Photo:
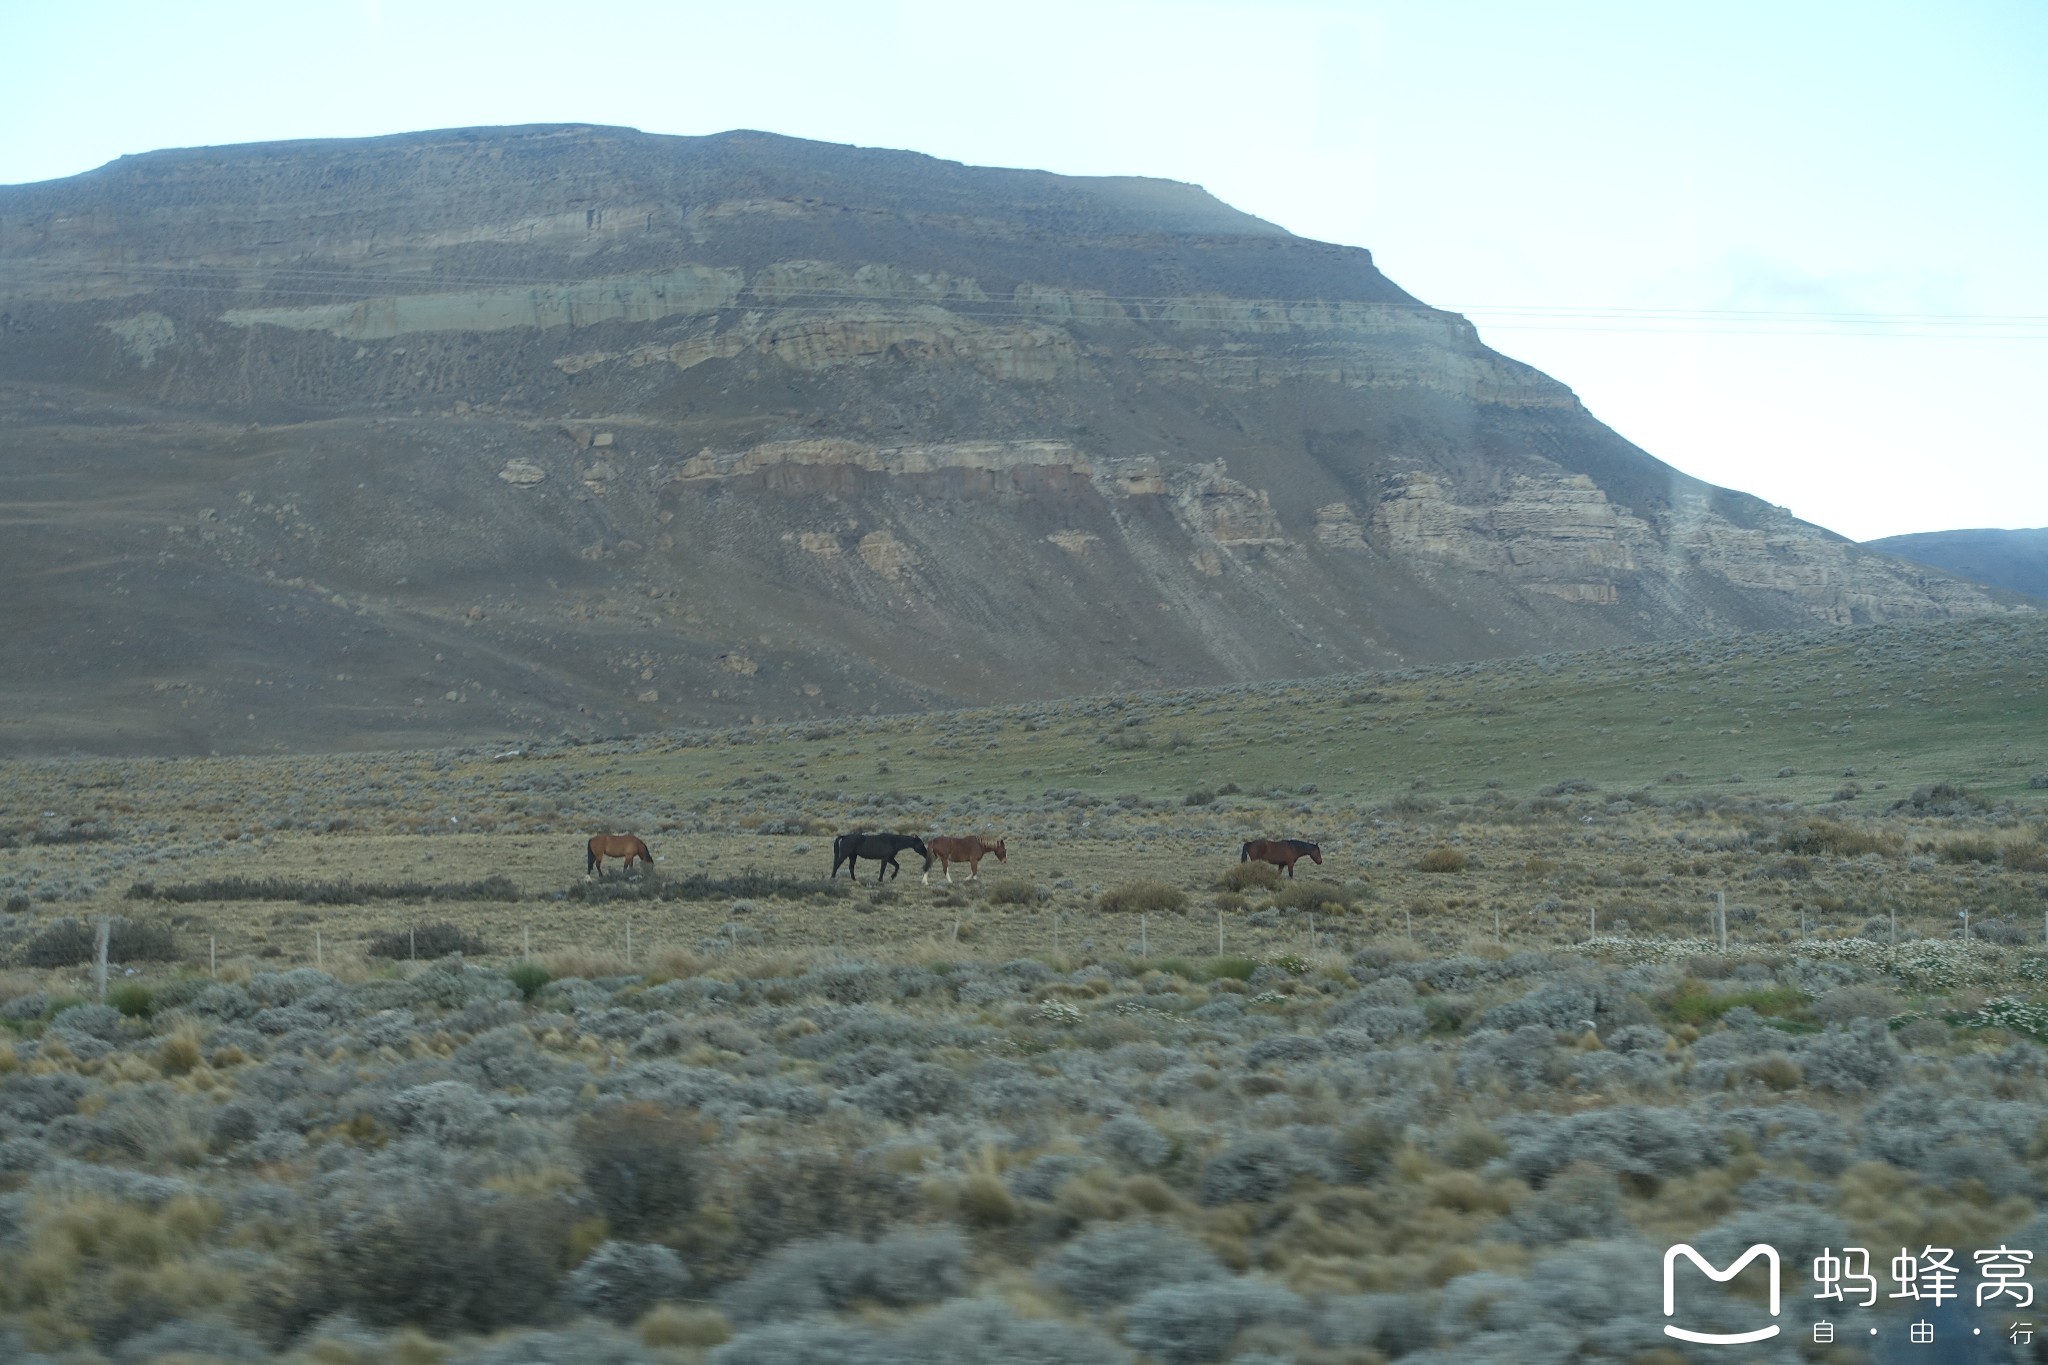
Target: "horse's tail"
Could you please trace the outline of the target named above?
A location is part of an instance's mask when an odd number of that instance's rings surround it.
[[[599,860],[597,851],[595,837],[586,844],[586,873],[596,869]]]
[[[1250,861],[1251,856],[1250,852],[1251,844],[1248,840],[1241,847],[1241,855],[1240,859],[1241,863]]]

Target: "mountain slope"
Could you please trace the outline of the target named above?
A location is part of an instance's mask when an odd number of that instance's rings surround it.
[[[63,181],[0,190],[0,571],[19,589],[0,605],[0,685],[25,702],[0,730],[6,751],[370,746],[851,712],[1166,684],[1231,682],[1751,628],[1945,615],[1998,608],[1999,594],[1864,550],[1750,497],[1691,480],[1618,438],[1555,381],[1485,347],[1465,319],[1420,304],[1379,273],[1366,251],[1303,240],[1174,182],[998,170],[752,133],[673,139],[609,127],[545,126],[148,153]]]
[[[1866,547],[1929,566],[1956,576],[2013,592],[2048,600],[2048,528],[2025,529],[1976,529],[1908,534],[1865,542]]]

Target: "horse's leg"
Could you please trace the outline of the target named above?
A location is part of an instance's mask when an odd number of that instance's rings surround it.
[[[952,884],[952,879],[950,875],[950,860],[942,855],[940,860],[948,885]]]
[[[975,855],[969,859],[970,867],[970,874],[968,880],[978,880],[978,866],[982,855]]]

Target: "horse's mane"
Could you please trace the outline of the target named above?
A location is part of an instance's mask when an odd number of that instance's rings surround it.
[[[1310,841],[1295,839],[1286,839],[1273,842],[1283,843],[1299,852],[1319,851],[1319,845]]]

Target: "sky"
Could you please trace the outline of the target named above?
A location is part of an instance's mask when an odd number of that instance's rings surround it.
[[[749,127],[826,141],[909,149],[968,163],[1182,179],[1300,235],[1369,248],[1387,276],[1426,302],[1471,316],[1487,343],[1568,383],[1599,419],[1686,473],[1752,493],[1854,539],[1964,527],[2048,526],[2048,250],[2048,5],[2036,0],[1510,3],[1343,0],[1031,0],[730,3],[375,0],[0,1],[0,44],[16,56],[0,89],[0,184],[55,178],[154,148],[510,123],[596,122],[682,135]]]

